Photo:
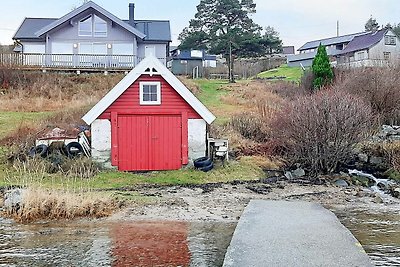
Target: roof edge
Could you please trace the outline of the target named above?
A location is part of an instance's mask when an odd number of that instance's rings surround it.
[[[65,22],[71,19],[86,10],[90,8],[94,9],[98,12],[105,16],[119,25],[137,36],[142,39],[143,39],[147,36],[146,35],[130,25],[124,22],[120,19],[92,1],[90,1],[85,4],[70,12],[65,15],[52,23],[44,27],[40,30],[36,32],[35,31],[35,35],[39,37],[44,34]]]

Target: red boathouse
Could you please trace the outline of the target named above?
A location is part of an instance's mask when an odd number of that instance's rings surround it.
[[[207,125],[214,121],[215,117],[157,58],[150,56],[141,62],[83,117],[84,121],[92,127],[92,155],[94,160],[109,166],[114,166],[123,171],[177,170],[196,158],[204,156],[206,152],[206,139]]]

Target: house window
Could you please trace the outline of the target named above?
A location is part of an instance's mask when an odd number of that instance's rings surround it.
[[[140,104],[143,105],[160,105],[161,103],[161,83],[159,82],[140,82]]]
[[[385,36],[385,45],[396,45],[396,37],[394,36]]]
[[[384,55],[384,60],[385,60],[389,61],[391,57],[391,53],[389,52],[385,52],[383,53]]]
[[[92,36],[92,16],[90,16],[85,18],[80,21],[79,22],[78,30],[79,32],[79,36]]]
[[[107,22],[95,15],[91,15],[91,16],[85,18],[79,21],[78,30],[78,35],[81,36],[86,36],[103,37],[107,37]]]
[[[94,19],[94,36],[97,37],[107,37],[107,25],[106,21],[102,20],[102,19],[95,15],[93,21]]]
[[[357,52],[356,55],[356,60],[362,60],[366,59],[365,56],[365,52],[363,51],[361,52]]]

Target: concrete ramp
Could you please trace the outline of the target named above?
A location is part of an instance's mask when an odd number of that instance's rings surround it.
[[[335,267],[351,267],[355,266],[366,267],[373,266],[363,248],[349,230],[342,225],[334,214],[318,204],[303,202],[267,201],[256,200],[249,203],[240,219],[225,257],[224,266],[229,267],[233,266],[238,267],[291,267],[312,266]]]

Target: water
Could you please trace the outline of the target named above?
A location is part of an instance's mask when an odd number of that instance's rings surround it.
[[[400,214],[398,210],[385,209],[382,211],[376,210],[358,209],[357,208],[344,211],[334,211],[344,225],[347,227],[360,242],[370,257],[375,266],[400,266]]]
[[[192,223],[178,222],[120,222],[90,221],[86,220],[70,222],[37,223],[26,225],[17,224],[10,220],[0,218],[0,266],[109,266],[221,266],[235,227],[236,223],[208,222],[196,222]]]

